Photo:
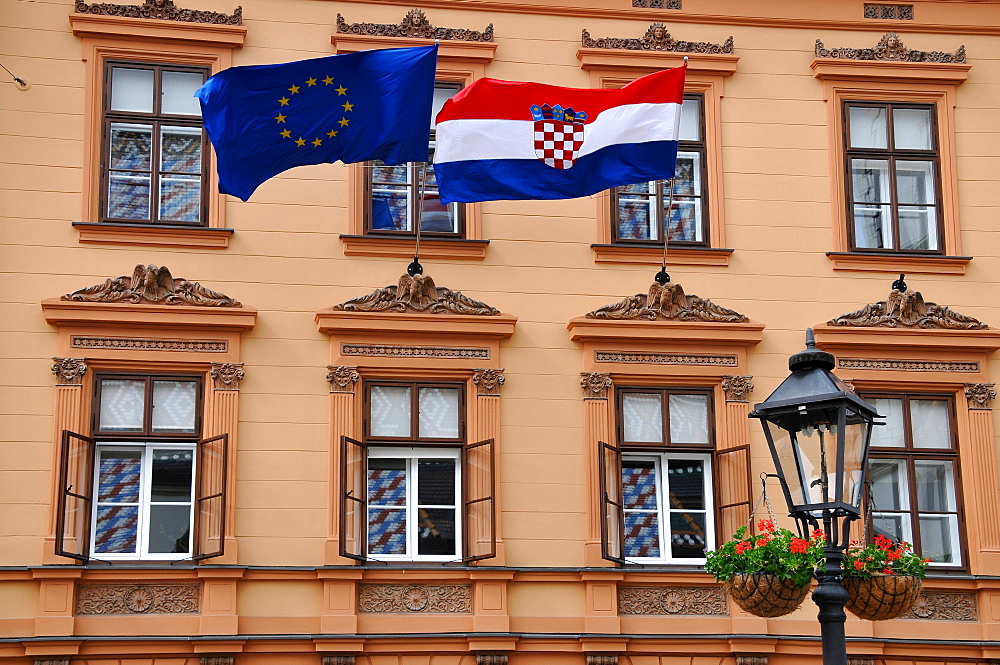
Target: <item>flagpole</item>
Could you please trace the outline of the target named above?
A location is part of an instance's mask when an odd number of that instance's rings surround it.
[[[423,268],[419,261],[419,254],[420,236],[422,216],[424,200],[424,194],[426,175],[426,162],[422,162],[419,167],[416,174],[417,178],[417,207],[419,208],[414,210],[413,219],[415,234],[415,249],[414,258],[407,268],[407,273],[412,276],[423,273]]]
[[[674,177],[668,180],[670,190],[667,209],[664,221],[663,230],[663,260],[661,269],[655,276],[655,281],[661,285],[665,285],[670,282],[670,277],[666,270],[669,238],[669,228],[672,211],[674,196]]]

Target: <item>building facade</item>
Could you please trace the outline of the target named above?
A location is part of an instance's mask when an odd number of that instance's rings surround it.
[[[918,605],[898,621],[846,623],[852,664],[1000,663],[1000,475],[994,386],[1000,376],[1000,305],[993,290],[1000,265],[997,213],[1000,5],[991,0],[781,2],[700,0],[491,1],[251,0],[237,9],[211,0],[117,4],[1,0],[2,62],[16,79],[2,84],[3,450],[0,468],[0,659],[8,665],[785,665],[822,661],[812,601],[786,617],[766,620],[741,611],[702,567],[705,552],[768,511],[759,476],[773,471],[763,434],[746,416],[782,381],[808,327],[837,359],[836,373],[887,417],[873,440],[866,536],[879,533],[911,542],[932,563]],[[221,194],[194,90],[218,70],[428,43],[440,42],[435,105],[482,77],[590,88],[615,87],[688,60],[677,177],[569,200],[440,205],[432,172],[419,165],[329,164],[292,169],[263,184],[247,203]],[[319,72],[281,92],[260,117],[305,150],[351,130],[351,84]],[[303,94],[325,94],[342,117],[327,133],[299,136],[294,103]],[[771,479],[764,483],[782,519],[781,493]]]

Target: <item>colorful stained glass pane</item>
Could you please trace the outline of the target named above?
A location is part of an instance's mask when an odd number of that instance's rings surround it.
[[[202,146],[202,129],[195,127],[163,127],[161,139],[160,170],[164,172],[191,174],[201,174]]]
[[[132,451],[102,450],[100,456],[100,463],[98,489],[98,501],[104,503],[137,503],[139,499],[139,487],[141,471],[141,453]]]
[[[111,175],[109,180],[108,203],[108,217],[123,219],[150,220],[150,175],[136,172],[116,172]]]
[[[168,432],[191,433],[195,432],[195,409],[197,393],[196,383],[192,381],[154,381],[153,390],[153,401],[152,428],[154,432]]]
[[[201,215],[201,178],[197,176],[164,176],[161,181],[160,204],[160,213],[159,218],[163,221],[198,222]]]
[[[137,545],[138,506],[98,506],[96,512],[96,521],[94,535],[94,553],[135,553]]]
[[[118,170],[126,170],[149,171],[151,167],[152,135],[152,126],[137,124],[111,123],[110,168]]]
[[[370,508],[368,512],[368,552],[373,555],[388,554],[406,554],[406,509]]]
[[[391,506],[406,506],[407,488],[406,461],[393,459],[370,459],[368,473],[368,505]]]
[[[126,431],[137,432],[142,430],[144,409],[145,391],[145,382],[125,379],[106,379],[101,382],[100,420],[100,431]]]
[[[429,438],[457,438],[459,434],[459,392],[457,388],[420,388],[418,396],[419,402],[419,436]]]
[[[623,504],[626,510],[636,509],[657,510],[656,486],[656,470],[653,462],[633,462],[625,460],[622,465],[622,476]]]
[[[655,513],[633,513],[625,512],[625,556],[634,558],[655,557],[660,557],[659,534],[659,515]]]

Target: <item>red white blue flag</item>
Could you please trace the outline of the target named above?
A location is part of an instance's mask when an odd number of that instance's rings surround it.
[[[673,177],[675,165],[686,66],[647,75],[619,89],[575,89],[535,83],[480,79],[445,103],[437,117],[434,168],[442,203],[532,199],[565,199],[590,195],[612,187]]]

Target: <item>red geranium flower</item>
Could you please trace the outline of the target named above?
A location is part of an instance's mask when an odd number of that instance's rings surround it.
[[[804,553],[808,550],[809,543],[808,541],[798,538],[793,538],[790,545],[790,551],[794,553]]]

